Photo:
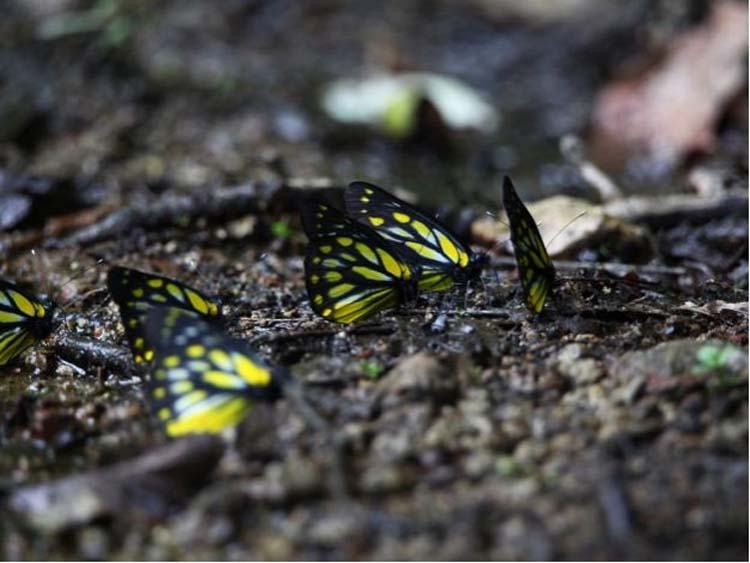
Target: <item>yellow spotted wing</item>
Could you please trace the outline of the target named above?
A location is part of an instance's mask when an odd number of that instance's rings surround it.
[[[152,368],[152,378],[147,391],[151,410],[163,425],[167,434],[172,437],[195,433],[219,433],[225,428],[236,425],[244,418],[255,400],[273,400],[279,397],[287,374],[278,368],[273,369],[266,364],[242,341],[227,335],[214,325],[185,310],[171,307],[154,307],[145,317],[145,339],[155,352]]]
[[[316,201],[306,201],[302,207],[302,223],[309,240],[305,260],[306,288],[313,310],[327,320],[342,323],[350,323],[366,319],[385,309],[396,307],[416,297],[419,270],[405,260],[394,245],[376,234],[373,230],[350,219],[341,212],[325,203]]]
[[[8,281],[0,279],[0,367],[4,366],[16,358],[24,351],[50,334],[54,326],[53,319],[55,306],[52,302],[40,299],[22,290],[16,285]]]
[[[154,352],[145,345],[144,325],[145,314],[155,306],[167,306],[184,309],[195,314],[209,318],[217,318],[220,312],[219,303],[198,290],[174,279],[123,267],[113,267],[108,273],[107,284],[110,295],[117,304],[135,362],[151,361]]]
[[[475,253],[466,245],[445,225],[434,218],[430,218],[409,204],[378,187],[364,182],[352,182],[345,191],[345,202],[348,215],[373,229],[380,235],[398,246],[402,254],[410,263],[419,265],[421,272],[418,286],[421,291],[445,291],[456,285],[464,285],[480,276],[487,259],[485,253]]]
[[[503,187],[503,202],[510,226],[511,237],[517,266],[526,304],[531,311],[537,313],[541,312],[551,292],[555,279],[555,270],[535,222],[533,218],[518,196],[510,179],[505,177]]]

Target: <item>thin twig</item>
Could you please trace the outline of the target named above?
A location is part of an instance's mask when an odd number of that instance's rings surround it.
[[[637,274],[666,275],[687,275],[690,271],[686,268],[651,265],[645,265],[629,264],[606,262],[586,262],[555,260],[553,262],[556,269],[567,270],[573,270],[578,269],[598,271],[621,274],[624,272],[633,272]],[[514,258],[497,257],[490,260],[493,267],[506,267],[516,268],[516,262]]]
[[[104,240],[117,238],[133,229],[155,229],[170,226],[184,227],[197,218],[221,221],[261,211],[270,198],[279,188],[278,184],[253,183],[234,187],[217,188],[187,195],[167,194],[154,201],[137,201],[114,211],[96,222],[88,225],[60,242],[54,241],[54,246],[83,246]]]
[[[407,316],[411,317],[420,316],[424,316],[430,314],[439,314],[454,317],[485,318],[510,318],[513,314],[515,310],[506,308],[498,308],[494,309],[453,309],[449,310],[435,309],[409,309],[394,311],[394,314],[398,316]]]

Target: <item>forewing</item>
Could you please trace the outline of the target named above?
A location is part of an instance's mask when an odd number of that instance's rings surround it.
[[[401,246],[411,259],[421,267],[422,271],[419,286],[421,290],[442,291],[453,286],[455,273],[469,267],[472,254],[471,249],[464,245],[450,229],[435,219],[428,217],[412,206],[378,187],[364,182],[353,182],[348,187],[345,194],[345,202],[348,213],[362,223],[374,228],[379,235]]]
[[[145,329],[147,344],[155,350],[152,379],[148,389],[148,396],[152,411],[164,426],[167,434],[173,437],[194,433],[218,433],[242,420],[255,399],[272,400],[279,396],[282,374],[266,365],[243,341],[229,337],[199,317],[180,309],[159,307],[151,310],[147,315]]]
[[[109,270],[107,281],[108,289],[113,299],[117,304],[135,362],[151,361],[154,351],[144,345],[144,317],[155,306],[179,308],[206,318],[218,318],[220,310],[219,303],[198,290],[173,279],[123,267],[115,267]]]
[[[300,215],[303,227],[308,239],[312,240],[318,238],[336,236],[342,233],[353,231],[352,225],[353,221],[347,217],[340,211],[327,203],[314,198],[310,198],[303,201],[300,208]]]
[[[527,307],[535,313],[541,312],[552,289],[555,277],[555,271],[533,217],[518,196],[509,178],[506,177],[503,186],[503,202],[510,225],[511,239],[521,282]]]

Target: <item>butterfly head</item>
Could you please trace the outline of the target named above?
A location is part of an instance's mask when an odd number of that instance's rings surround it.
[[[269,385],[265,387],[261,390],[260,397],[265,400],[275,400],[280,398],[283,394],[285,385],[289,383],[291,379],[291,374],[285,369],[280,367],[272,368],[272,377]]]
[[[408,275],[406,275],[402,278],[403,282],[400,286],[400,300],[402,304],[413,301],[417,298],[419,281],[422,269],[419,265],[410,265],[408,268]]]
[[[30,323],[30,327],[36,338],[41,340],[51,333],[55,327],[62,323],[62,318],[61,311],[54,300],[46,296],[39,298],[38,303],[34,303],[35,314],[34,318]]]
[[[489,254],[485,251],[480,251],[472,254],[468,268],[468,276],[470,279],[480,277],[482,270],[488,266],[490,262]]]
[[[464,285],[474,280],[479,279],[483,270],[489,263],[489,256],[487,252],[482,251],[471,253],[468,264],[464,267],[456,267],[452,275],[457,285]]]

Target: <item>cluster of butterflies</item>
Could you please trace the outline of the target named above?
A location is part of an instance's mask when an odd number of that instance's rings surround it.
[[[305,263],[306,287],[313,310],[326,319],[341,323],[350,323],[366,319],[385,309],[396,307],[415,299],[419,292],[440,292],[478,280],[488,261],[486,253],[477,253],[461,241],[447,226],[380,188],[364,182],[352,182],[345,191],[345,213],[321,201],[308,201],[302,207],[302,223],[309,240]],[[510,179],[506,177],[503,186],[503,199],[510,226],[511,237],[526,305],[535,313],[541,312],[551,292],[555,277],[555,271],[533,218],[518,196]]]
[[[276,400],[293,380],[285,370],[268,366],[247,344],[223,331],[219,302],[199,290],[171,278],[116,266],[108,271],[107,284],[110,295],[117,305],[135,364],[148,366],[151,375],[146,392],[152,411],[171,438],[192,433],[218,433],[242,420],[255,400]],[[348,187],[345,198],[348,215],[322,202],[307,202],[302,211],[302,223],[310,241],[305,262],[307,290],[313,310],[327,320],[349,324],[413,299],[419,291],[444,291],[479,278],[487,255],[475,253],[442,224],[376,186],[357,181]],[[526,304],[534,313],[542,310],[554,280],[554,270],[534,221],[506,177],[503,196]],[[29,347],[48,336],[55,328],[55,304],[28,293],[9,281],[0,280],[0,368],[10,363]]]
[[[283,385],[289,378],[284,370],[270,367],[243,341],[230,336],[223,330],[219,302],[197,289],[174,279],[123,267],[112,267],[107,274],[107,288],[117,306],[135,364],[147,366],[151,375],[146,392],[151,409],[169,436],[175,437],[193,433],[216,433],[241,421],[255,400],[273,400],[280,397]],[[9,282],[0,280],[0,369],[32,345],[50,334],[55,328],[55,305],[30,294]]]

